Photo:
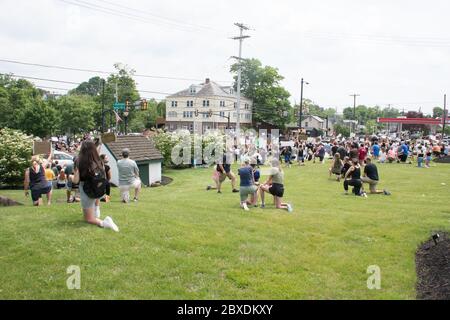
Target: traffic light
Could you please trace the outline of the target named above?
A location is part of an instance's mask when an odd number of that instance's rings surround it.
[[[199,113],[198,109],[196,109],[195,112],[195,117],[198,117]]]

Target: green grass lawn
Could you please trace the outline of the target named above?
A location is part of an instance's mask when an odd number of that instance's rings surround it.
[[[0,191],[0,194],[27,203],[21,207],[0,208],[0,299],[416,299],[415,253],[417,246],[428,238],[433,230],[450,230],[450,165],[438,165],[429,169],[420,169],[409,165],[387,164],[378,166],[382,180],[380,187],[387,187],[393,196],[373,195],[368,198],[344,196],[342,184],[328,179],[328,165],[308,163],[306,167],[286,168],[286,199],[294,204],[294,214],[276,210],[269,204],[266,209],[256,208],[247,213],[240,209],[238,194],[232,194],[229,182],[224,183],[224,194],[204,190],[211,181],[212,169],[194,169],[164,172],[175,180],[168,186],[143,190],[140,202],[124,205],[118,202],[118,190],[113,188],[113,202],[102,205],[102,216],[111,215],[121,230],[118,234],[83,223],[80,204],[65,204],[65,191],[55,191],[55,205],[34,208],[21,191]],[[376,264],[381,268],[381,290],[367,290],[367,267]],[[77,264],[81,269],[81,290],[68,290],[66,268]]]

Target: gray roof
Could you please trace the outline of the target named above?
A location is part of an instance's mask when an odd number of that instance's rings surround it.
[[[108,149],[117,160],[122,159],[122,150],[127,147],[130,151],[129,158],[136,161],[140,161],[159,160],[163,159],[162,155],[156,147],[155,147],[152,139],[144,136],[117,136],[116,141],[109,143],[104,143]]]
[[[188,88],[178,92],[172,95],[167,96],[167,98],[185,97],[189,96],[196,97],[207,96],[211,96],[230,97],[235,98],[237,97],[236,93],[231,94],[230,91],[231,86],[222,86],[212,81],[199,84],[193,84]],[[191,93],[191,87],[196,87],[196,93]],[[245,96],[241,98],[246,99]]]

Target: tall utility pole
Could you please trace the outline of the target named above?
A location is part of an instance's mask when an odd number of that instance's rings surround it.
[[[353,114],[353,120],[356,121],[356,97],[361,95],[357,94],[351,94],[353,95],[349,95],[352,96],[354,99]],[[353,125],[355,126],[355,133],[356,131],[356,124],[354,121]]]
[[[353,116],[353,120],[356,120],[356,97],[361,95],[357,94],[351,94],[353,95],[349,95],[352,96],[354,99]]]
[[[309,83],[304,81],[303,77],[301,80],[301,96],[300,100],[299,115],[298,125],[301,131],[302,127],[302,123],[303,107],[303,85],[306,84],[308,85]]]
[[[446,101],[446,94],[444,94],[444,102],[443,119],[443,123],[442,138],[444,138],[445,133],[445,129],[447,118]]]
[[[101,123],[101,132],[104,133],[105,119],[105,109],[104,111],[105,103],[105,81],[106,80],[102,79],[102,106]]]
[[[237,115],[236,122],[236,134],[239,135],[240,129],[240,111],[241,89],[241,76],[242,68],[241,70],[242,52],[242,44],[244,39],[246,38],[250,38],[250,36],[243,35],[243,31],[245,30],[249,30],[249,28],[243,24],[241,23],[235,23],[234,25],[240,28],[240,35],[231,39],[235,40],[239,40],[239,51],[238,62],[239,66],[238,71],[237,95],[237,106],[236,111]]]

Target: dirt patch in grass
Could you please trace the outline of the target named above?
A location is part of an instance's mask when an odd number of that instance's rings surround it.
[[[166,176],[162,176],[161,178],[161,182],[152,184],[151,187],[155,187],[164,186],[170,184],[173,180],[173,179]]]
[[[14,206],[23,205],[23,204],[8,198],[1,196],[0,197],[0,206]]]
[[[418,281],[417,284],[417,299],[436,300],[450,300],[450,234],[443,232],[438,232],[440,237],[436,245],[433,239],[430,239],[421,245],[416,253],[416,269]]]

